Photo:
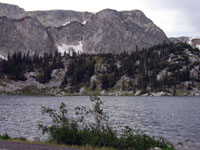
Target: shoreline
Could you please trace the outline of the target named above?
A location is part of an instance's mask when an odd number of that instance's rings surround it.
[[[55,94],[57,95],[49,94],[23,94],[7,93],[0,93],[0,96],[29,96],[38,97],[36,96],[41,97],[60,97],[77,96],[98,96],[115,97],[199,97],[200,95],[200,94],[198,95],[191,95],[193,94],[185,95],[186,94],[180,95],[173,95],[165,94],[161,95],[158,93],[159,94],[154,93],[156,94],[146,93],[141,95],[129,94],[123,94],[119,95],[111,94],[77,94],[79,93],[75,94]]]

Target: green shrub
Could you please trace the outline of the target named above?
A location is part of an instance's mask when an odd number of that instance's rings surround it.
[[[2,135],[0,135],[0,139],[6,140],[10,139],[9,135],[6,133]]]
[[[111,147],[117,149],[146,150],[153,147],[168,148],[174,149],[173,145],[167,141],[163,138],[158,139],[149,136],[141,132],[134,130],[127,126],[125,126],[120,135],[110,126],[109,122],[109,118],[107,114],[103,111],[102,107],[103,103],[98,97],[93,96],[89,98],[93,104],[92,109],[87,109],[84,107],[76,107],[75,109],[76,113],[76,117],[71,117],[68,115],[68,111],[65,104],[61,103],[60,107],[58,112],[50,108],[42,107],[42,114],[48,114],[52,120],[51,125],[44,125],[40,124],[38,128],[49,135],[49,140],[55,142],[59,144],[74,145],[83,145],[88,146],[86,145],[97,147]],[[90,123],[86,121],[85,117],[93,117],[94,122]]]
[[[27,139],[23,137],[18,137],[20,138],[16,138],[19,139],[21,141],[27,141]]]

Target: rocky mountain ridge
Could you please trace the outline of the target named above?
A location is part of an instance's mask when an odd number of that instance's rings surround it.
[[[28,11],[27,14],[29,16],[36,18],[46,27],[52,26],[55,27],[59,27],[64,26],[70,23],[70,22],[77,21],[81,23],[84,23],[88,21],[89,19],[93,14],[88,12],[79,12],[68,10],[50,10],[48,11]]]
[[[108,52],[117,53],[121,53],[124,51],[130,52],[135,50],[136,46],[141,49],[142,48],[150,47],[150,46],[158,44],[168,40],[164,32],[160,29],[149,19],[140,11],[138,10],[120,12],[113,10],[109,9],[105,9],[93,15],[86,25],[85,28],[85,35],[83,39],[86,43],[84,49],[87,53],[97,53],[95,52],[104,53],[110,53]]]
[[[16,19],[20,19],[26,16],[27,16],[27,15],[24,9],[21,8],[16,5],[12,5],[4,3],[0,3],[0,17],[4,17],[5,16],[9,18]]]
[[[35,18],[30,17],[26,17],[19,19],[13,19],[6,17],[0,17],[0,55],[5,56],[9,54],[13,54],[15,52],[30,53],[28,54],[33,55],[36,53],[40,55],[45,54],[43,53],[53,52],[57,49],[54,45],[54,42],[51,36],[43,25]]]
[[[186,43],[192,46],[192,47],[200,49],[200,37],[176,37],[174,38],[169,38],[170,41],[174,43]]]
[[[1,35],[2,35],[0,43],[0,55],[6,57],[10,52],[21,51],[24,53],[28,53],[33,54],[37,53],[41,54],[45,53],[49,53],[53,51],[66,52],[72,51],[86,53],[121,53],[125,51],[130,53],[132,51],[165,42],[168,42],[168,39],[163,31],[158,27],[139,10],[127,11],[123,11],[119,12],[115,10],[106,9],[96,13],[68,11],[62,10],[40,11],[35,11],[29,12],[14,5],[0,3],[0,14],[1,20],[7,20],[6,23],[0,22],[1,29]],[[10,25],[11,29],[6,28]]]

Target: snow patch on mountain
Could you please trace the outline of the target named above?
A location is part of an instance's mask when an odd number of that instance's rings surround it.
[[[0,59],[7,60],[8,60],[7,57],[6,57],[2,55],[0,55]]]
[[[200,51],[200,45],[196,45],[196,49],[197,47]]]
[[[69,20],[68,22],[67,22],[61,25],[64,26],[65,26],[71,23]]]
[[[190,37],[189,36],[188,41],[187,43],[192,46],[199,49],[200,50],[200,37]],[[193,41],[198,40],[199,42],[197,43]]]
[[[194,38],[190,37],[187,39],[189,39],[188,44],[192,45],[192,39]]]
[[[86,24],[88,22],[86,20],[82,22],[82,24]]]
[[[78,45],[68,45],[64,43],[63,43],[59,45],[57,45],[58,52],[60,52],[62,54],[66,53],[72,55],[73,52],[79,53],[83,53],[83,47],[82,40],[81,42],[80,40]]]

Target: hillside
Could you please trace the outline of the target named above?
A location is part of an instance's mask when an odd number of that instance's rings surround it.
[[[0,84],[0,93],[4,94],[53,95],[61,96],[62,95],[88,95],[92,94],[103,95],[134,95],[151,96],[176,95],[181,96],[188,95],[200,95],[200,52],[197,48],[193,48],[189,45],[182,43],[172,44],[174,43],[165,43],[165,44],[154,46],[147,49],[137,50],[130,54],[125,52],[120,54],[83,54],[79,55],[75,53],[71,56],[66,53],[63,57],[60,53],[50,54],[46,54],[40,58],[36,55],[32,57],[19,53],[8,57],[8,61],[4,60],[0,61],[0,71],[1,75]]]
[[[96,13],[84,12],[80,12],[65,10],[34,11],[30,12],[17,6],[8,4],[0,3],[0,57],[5,57],[16,52],[28,53],[32,56],[35,54],[42,55],[45,53],[53,53],[57,50],[62,53],[76,52],[95,54],[104,53],[108,53],[119,54],[125,51],[130,53],[136,50],[136,47],[140,49],[149,47],[169,41],[165,33],[148,18],[147,18],[143,12],[138,10],[126,11],[118,11],[109,9],[105,9]]]

